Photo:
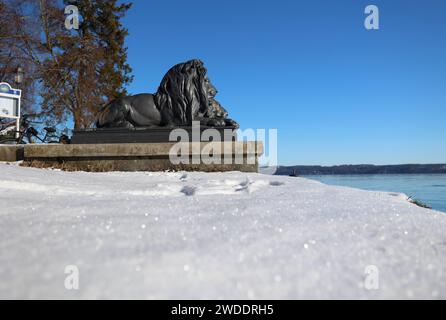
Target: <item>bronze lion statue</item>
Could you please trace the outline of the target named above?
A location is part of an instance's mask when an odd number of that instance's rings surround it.
[[[200,125],[214,127],[231,127],[238,128],[238,123],[228,118],[228,112],[214,99],[218,92],[207,76],[207,70],[201,60],[191,60],[176,65],[169,70],[162,80],[157,92],[153,94],[140,94],[118,98],[102,108],[95,123],[97,128],[123,128],[146,127],[171,127],[190,126],[193,121],[200,121]]]

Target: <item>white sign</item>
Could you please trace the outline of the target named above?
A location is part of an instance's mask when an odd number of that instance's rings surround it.
[[[0,116],[5,117],[14,116],[12,117],[17,117],[18,115],[18,109],[17,107],[18,103],[17,99],[10,98],[6,97],[2,97],[1,99],[0,97]]]
[[[0,118],[9,118],[16,119],[16,136],[20,135],[19,134],[20,126],[20,112],[21,94],[21,90],[17,89],[13,89],[8,83],[0,83]]]

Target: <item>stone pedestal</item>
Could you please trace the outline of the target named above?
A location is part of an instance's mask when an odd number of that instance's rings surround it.
[[[167,170],[178,171],[197,171],[212,172],[227,171],[258,172],[258,157],[263,154],[263,143],[254,141],[250,142],[229,142],[150,143],[79,144],[63,145],[56,144],[42,145],[25,145],[23,166],[43,168],[55,168],[70,171],[104,172],[113,171],[163,171]],[[178,163],[178,158],[174,157],[175,162],[169,156],[172,150],[183,150],[181,163]]]
[[[175,141],[170,139],[170,135],[174,129],[178,129],[188,134],[187,135],[189,142],[200,142],[204,132],[208,130],[212,130],[219,133],[219,138],[215,141],[235,141],[237,128],[233,127],[216,127],[218,128],[202,126],[196,128],[192,126],[182,126],[184,127],[170,128],[164,127],[144,128],[111,128],[75,130],[70,144],[104,144],[127,143],[165,143]]]
[[[13,162],[20,161],[24,159],[24,145],[0,145],[0,162]]]

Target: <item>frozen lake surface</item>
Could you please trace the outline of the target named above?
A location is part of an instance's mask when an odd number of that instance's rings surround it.
[[[404,193],[428,205],[434,209],[442,211],[446,213],[446,174],[387,174],[382,175],[330,175],[306,176],[306,178],[314,179],[330,185],[335,185],[353,187],[367,190],[388,191]]]

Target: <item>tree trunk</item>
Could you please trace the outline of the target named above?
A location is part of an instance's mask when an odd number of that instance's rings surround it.
[[[75,109],[74,113],[73,111],[73,116],[74,130],[77,130],[82,129],[82,119],[81,112],[79,112],[79,109]]]

